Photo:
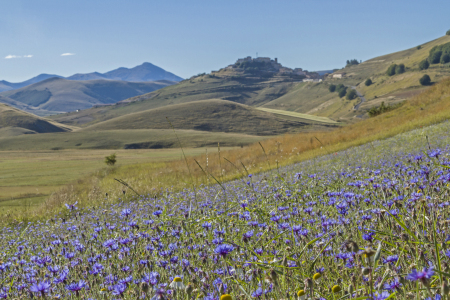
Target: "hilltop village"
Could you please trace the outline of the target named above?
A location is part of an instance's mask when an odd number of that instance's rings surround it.
[[[297,77],[300,81],[304,81],[306,82],[311,81],[318,82],[322,81],[322,76],[315,72],[309,72],[300,68],[295,68],[293,69],[283,66],[279,63],[277,58],[272,59],[268,57],[261,57],[253,58],[250,56],[238,59],[235,63],[228,66],[220,70],[237,70],[242,69],[251,72],[267,72],[272,73],[275,75],[279,75]],[[214,71],[211,73],[215,73]]]

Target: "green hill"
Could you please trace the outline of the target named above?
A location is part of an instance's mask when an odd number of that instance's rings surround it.
[[[223,132],[244,133],[254,135],[276,135],[291,132],[307,131],[320,129],[325,130],[334,126],[332,122],[328,122],[325,118],[317,120],[303,119],[298,116],[292,116],[291,120],[276,115],[270,112],[261,111],[246,105],[224,100],[216,99],[211,100],[197,101],[161,107],[136,113],[132,113],[95,124],[84,129],[84,131],[122,129],[170,129],[172,125],[176,129],[188,129],[215,132]]]
[[[72,131],[70,130],[74,129],[70,126],[63,125],[56,122],[44,119],[36,116],[22,111],[4,104],[0,104],[0,135],[17,135],[23,133],[48,133]]]

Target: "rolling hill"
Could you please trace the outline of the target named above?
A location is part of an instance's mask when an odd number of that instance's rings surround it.
[[[215,99],[171,105],[129,114],[98,123],[83,129],[83,131],[109,130],[130,129],[168,129],[172,128],[181,129],[188,129],[215,132],[225,132],[242,133],[254,135],[277,135],[291,132],[319,130],[326,130],[336,126],[331,122],[327,122],[326,118],[313,120],[297,118],[287,119],[269,112],[261,111],[249,106],[225,100]]]
[[[129,82],[113,80],[97,80],[77,81],[54,77],[42,81],[16,90],[13,90],[0,93],[0,101],[20,108],[28,111],[33,110],[34,113],[40,114],[70,111],[89,108],[96,105],[112,104],[124,99],[156,90],[175,83],[168,81],[146,82]]]
[[[24,134],[43,133],[48,133],[65,132],[73,130],[73,127],[67,126],[48,120],[38,117],[32,114],[27,113],[17,109],[4,104],[0,104],[0,136],[12,136]]]
[[[12,83],[4,80],[0,81],[0,92],[2,92],[17,89],[55,77],[59,78],[63,78],[71,80],[97,80],[101,79],[106,80],[115,80],[135,82],[160,81],[161,80],[173,81],[177,82],[184,79],[159,67],[147,62],[146,62],[138,66],[131,68],[127,68],[123,67],[104,73],[95,72],[83,74],[81,73],[66,77],[58,75],[46,74],[42,74],[25,81],[17,83]]]

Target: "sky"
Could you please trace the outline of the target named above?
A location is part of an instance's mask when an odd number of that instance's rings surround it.
[[[250,56],[277,57],[280,63],[291,68],[300,67],[309,71],[326,70],[343,67],[348,59],[364,60],[413,47],[444,35],[450,27],[450,0],[440,0],[429,2],[413,0],[308,0],[282,0],[276,1],[254,0],[167,0],[163,1],[143,0],[2,0],[0,14],[0,79],[18,83],[42,73],[69,76],[76,73],[104,72],[120,67],[133,67],[147,61],[184,78],[222,68],[243,57]]]

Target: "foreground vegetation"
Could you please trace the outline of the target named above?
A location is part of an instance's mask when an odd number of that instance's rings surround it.
[[[84,209],[77,209],[77,203],[66,203],[65,211],[48,221],[5,227],[1,232],[1,298],[130,299],[147,298],[158,299],[303,299],[307,297],[325,299],[386,299],[391,298],[440,299],[448,296],[449,263],[447,221],[450,174],[449,137],[450,123],[445,123],[417,130],[382,141],[376,141],[365,145],[257,175],[249,174],[241,180],[184,190],[178,193],[162,190],[155,194],[142,194],[116,200],[104,195],[102,202]]]

